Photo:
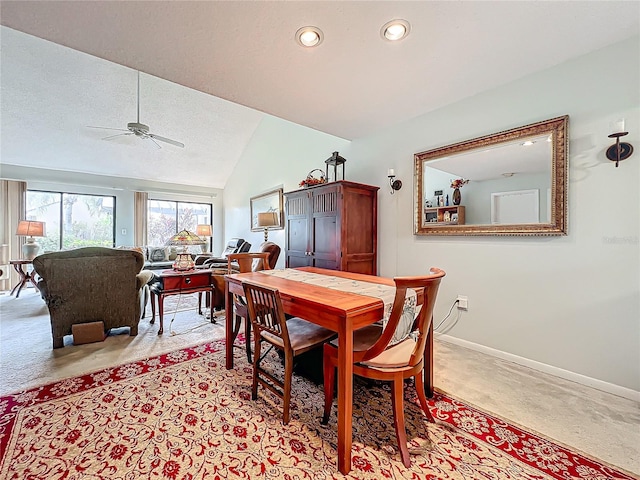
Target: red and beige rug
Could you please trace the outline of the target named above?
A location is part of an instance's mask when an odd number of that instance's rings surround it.
[[[321,479],[344,478],[336,469],[336,413],[327,427],[320,425],[323,395],[321,387],[295,375],[291,423],[282,426],[280,401],[265,389],[260,389],[258,401],[250,399],[251,367],[244,360],[233,370],[225,370],[223,342],[215,342],[53,383],[0,398],[0,479],[227,479]],[[575,479],[596,480],[637,478],[518,427],[440,392],[429,403],[437,424],[425,423],[412,393],[413,387],[407,388],[408,402],[406,407],[407,433],[411,440],[412,468],[403,467],[396,449],[389,393],[385,388],[357,383],[354,395],[354,440],[351,479]],[[270,365],[280,370],[279,358],[275,354]]]

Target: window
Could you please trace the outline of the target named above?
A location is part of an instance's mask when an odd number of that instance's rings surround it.
[[[45,237],[37,240],[41,247],[42,251],[54,251],[81,247],[94,246],[113,247],[115,243],[115,197],[72,193],[28,190],[26,200],[27,204],[26,220],[45,221]]]
[[[161,246],[165,244],[169,238],[179,231],[185,229],[191,232],[195,233],[197,224],[212,224],[212,205],[204,203],[181,202],[165,200],[156,200],[148,199],[148,217],[147,217],[148,229],[147,236],[149,245],[156,246]],[[194,253],[198,253],[202,250],[199,245],[194,248],[190,248]],[[212,239],[205,239],[210,243]]]

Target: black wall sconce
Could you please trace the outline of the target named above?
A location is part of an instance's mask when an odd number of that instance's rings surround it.
[[[606,157],[610,160],[615,162],[615,167],[618,167],[619,162],[630,157],[633,152],[633,147],[631,144],[624,142],[620,142],[620,137],[628,135],[628,131],[625,131],[625,124],[624,120],[616,121],[614,128],[614,133],[612,133],[607,137],[616,139],[616,143],[610,146],[606,151]]]
[[[396,180],[395,178],[395,174],[394,169],[389,169],[388,172],[388,176],[391,189],[391,195],[392,193],[393,195],[396,190],[400,190],[402,186],[402,182],[400,180]]]

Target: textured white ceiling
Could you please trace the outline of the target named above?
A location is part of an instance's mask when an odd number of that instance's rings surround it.
[[[640,2],[556,1],[491,2],[381,1],[350,2],[282,1],[203,2],[175,1],[1,2],[1,24],[134,69],[129,69],[19,35],[8,29],[2,28],[2,162],[42,162],[64,169],[111,171],[136,178],[149,169],[178,183],[222,187],[264,112],[347,139],[370,135],[379,130],[639,33]],[[135,119],[135,68],[210,96],[142,75],[141,119],[153,132],[186,143],[184,151],[168,145],[149,154],[133,139],[96,143],[101,133],[83,128],[86,124],[122,127]],[[399,43],[383,42],[379,28],[392,18],[404,18],[412,24],[411,35]],[[324,30],[324,43],[316,49],[301,49],[292,38],[299,27],[312,24]],[[219,98],[255,109],[242,109]]]

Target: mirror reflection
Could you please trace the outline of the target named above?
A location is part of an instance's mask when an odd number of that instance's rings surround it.
[[[568,117],[566,116],[416,154],[416,207],[415,234],[466,235],[561,235],[566,233],[566,126]]]

